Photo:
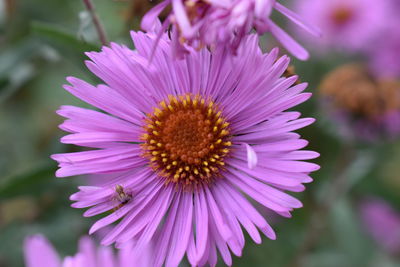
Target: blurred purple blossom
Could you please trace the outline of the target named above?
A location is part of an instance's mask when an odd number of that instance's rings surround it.
[[[386,251],[393,254],[400,253],[400,212],[396,210],[388,203],[383,200],[373,197],[371,197],[364,200],[360,206],[360,212],[361,218],[366,230],[379,245]]]
[[[240,43],[247,34],[254,28],[259,35],[269,32],[291,53],[296,57],[302,60],[308,59],[308,52],[271,19],[271,14],[275,10],[283,15],[305,31],[316,36],[320,35],[319,30],[310,24],[305,23],[303,19],[294,12],[288,9],[275,0],[213,0],[209,1],[199,0],[165,0],[152,9],[143,17],[142,24],[142,28],[147,31],[153,31],[158,22],[158,17],[161,12],[169,7],[171,11],[163,23],[162,27],[157,27],[160,36],[167,28],[172,27],[172,38],[174,46],[172,46],[174,53],[177,57],[182,57],[186,50],[184,44],[200,49],[205,46],[213,48],[217,45],[228,45],[235,54]]]
[[[68,256],[61,260],[57,252],[48,240],[43,235],[38,234],[25,238],[24,247],[24,252],[25,266],[28,267],[83,267],[101,267],[149,267],[150,251],[150,247],[147,247],[143,250],[141,255],[135,254],[128,245],[116,254],[114,254],[112,247],[106,247],[102,246],[96,247],[93,240],[89,237],[85,236],[80,239],[78,252],[73,256]]]
[[[390,12],[390,4],[389,0],[317,0],[295,0],[293,9],[310,24],[320,27],[322,34],[322,38],[318,39],[311,39],[305,35],[303,31],[296,30],[300,36],[314,48],[321,53],[329,53],[332,49],[349,52],[358,52],[366,50],[371,44],[370,42],[377,36],[387,23],[387,17]]]

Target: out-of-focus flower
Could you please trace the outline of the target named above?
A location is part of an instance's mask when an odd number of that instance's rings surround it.
[[[360,208],[361,218],[365,228],[376,242],[386,251],[393,254],[400,254],[400,212],[395,210],[391,205],[383,200],[376,198],[369,198],[364,200],[361,204]]]
[[[400,32],[399,28],[400,22],[400,7],[397,10],[396,16],[397,17],[393,16],[391,21],[387,23],[386,27],[374,41],[372,46],[367,55],[370,61],[370,66],[375,75],[379,76],[379,77],[392,79],[395,78],[400,78]]]
[[[183,55],[185,51],[183,43],[199,49],[206,45],[213,48],[218,45],[228,45],[233,53],[235,53],[242,39],[254,28],[259,35],[269,32],[291,53],[299,59],[304,60],[308,59],[308,52],[283,30],[271,20],[270,16],[273,10],[276,10],[285,16],[293,22],[313,35],[319,36],[320,34],[318,29],[305,23],[298,15],[274,0],[165,0],[149,11],[142,21],[142,29],[149,31],[154,29],[154,25],[158,23],[158,16],[165,8],[170,7],[170,13],[159,30],[160,34],[166,29],[171,26],[173,30],[172,41],[173,39],[173,51],[179,58]]]
[[[149,260],[151,256],[149,248],[144,249],[140,255],[137,254],[128,247],[120,250],[116,256],[111,247],[96,247],[93,240],[88,237],[82,237],[79,242],[79,246],[78,253],[73,256],[68,256],[61,260],[58,254],[48,240],[44,236],[37,234],[26,238],[24,244],[24,252],[25,266],[28,267],[105,267],[150,267]]]
[[[318,165],[303,161],[319,157],[317,152],[300,150],[309,143],[293,131],[315,122],[312,118],[299,119],[301,113],[285,111],[307,100],[312,94],[301,92],[307,87],[305,83],[293,86],[298,77],[281,77],[290,62],[287,56],[277,59],[277,49],[265,55],[259,47],[257,35],[246,36],[237,51],[238,56],[233,56],[222,46],[212,52],[206,49],[199,51],[187,46],[188,53],[184,60],[175,60],[171,54],[171,42],[165,33],[161,38],[152,63],[148,64],[156,36],[132,31],[132,36],[137,50],[133,51],[124,46],[113,44],[99,52],[87,53],[92,61],[87,61],[88,68],[106,83],[96,87],[76,78],[68,77],[69,84],[64,89],[107,113],[65,105],[57,112],[68,119],[59,127],[71,133],[60,140],[64,143],[94,148],[89,151],[52,155],[59,163],[58,177],[86,174],[106,173],[110,175],[109,183],[95,186],[81,186],[80,191],[71,196],[76,208],[90,207],[83,216],[92,216],[115,210],[92,226],[90,233],[118,221],[101,242],[106,245],[116,242],[120,244],[133,239],[137,241],[135,250],[153,240],[155,248],[152,266],[177,266],[186,253],[191,265],[217,264],[217,249],[227,265],[232,265],[231,250],[237,257],[241,255],[245,241],[241,225],[256,243],[262,242],[259,230],[271,239],[275,239],[275,233],[266,220],[249,201],[246,196],[281,215],[288,216],[293,209],[303,205],[285,191],[303,191],[305,183],[311,182],[310,173],[319,169]]]
[[[400,134],[400,81],[392,80],[379,80],[370,75],[366,67],[356,64],[348,64],[339,67],[326,75],[319,87],[321,95],[328,101],[323,104],[331,104],[331,109],[327,109],[334,115],[333,118],[341,122],[339,126],[349,128],[351,133],[357,137],[361,137],[367,140],[373,140],[380,137],[394,137]]]
[[[316,51],[323,52],[331,52],[332,48],[343,51],[356,52],[367,49],[371,45],[370,41],[381,31],[387,22],[386,18],[390,12],[390,7],[389,0],[382,0],[378,1],[374,0],[295,0],[293,9],[310,24],[320,27],[322,34],[322,38],[311,40],[300,31],[296,30],[302,38],[315,48]]]

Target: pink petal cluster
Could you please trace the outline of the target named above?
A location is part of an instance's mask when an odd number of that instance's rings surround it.
[[[390,204],[385,201],[378,198],[368,198],[363,201],[360,207],[361,217],[363,223],[365,228],[376,242],[385,250],[390,253],[396,254],[400,252],[400,212],[394,209]]]
[[[303,161],[318,157],[318,153],[301,149],[309,144],[293,131],[315,122],[312,118],[300,118],[301,113],[287,110],[307,100],[312,94],[302,92],[308,84],[294,85],[298,77],[282,78],[289,63],[289,57],[277,58],[278,49],[265,54],[259,48],[257,35],[251,35],[244,38],[237,50],[238,56],[234,56],[221,46],[212,53],[205,48],[200,51],[187,47],[188,55],[182,60],[175,60],[171,52],[172,41],[164,34],[158,41],[158,50],[152,51],[157,35],[131,32],[137,50],[133,51],[123,46],[114,43],[98,52],[87,53],[90,59],[85,65],[105,83],[94,86],[71,76],[65,90],[104,112],[70,106],[62,106],[57,113],[67,119],[59,127],[70,133],[62,138],[60,142],[91,148],[87,151],[52,155],[61,168],[55,174],[60,177],[84,174],[102,174],[110,177],[107,183],[79,187],[80,191],[71,196],[74,208],[89,208],[83,215],[87,217],[114,211],[91,226],[90,233],[112,224],[116,223],[102,241],[102,245],[121,244],[135,239],[135,249],[139,251],[151,241],[155,244],[152,266],[178,266],[185,253],[193,266],[217,265],[217,250],[227,265],[232,265],[231,253],[241,256],[245,241],[242,226],[256,243],[261,243],[260,231],[271,240],[276,238],[275,233],[266,220],[248,199],[255,201],[282,216],[289,217],[292,210],[302,206],[300,201],[289,195],[286,191],[299,192],[305,189],[303,183],[311,182],[310,172],[320,169],[318,165]],[[222,115],[230,122],[232,148],[222,173],[222,177],[215,177],[214,182],[209,184],[201,184],[194,190],[187,190],[171,183],[167,184],[150,166],[149,159],[142,156],[141,137],[144,133],[145,115],[169,96],[185,94],[199,95],[216,103],[222,109]],[[122,187],[133,196],[126,204],[115,210],[116,184]],[[153,63],[149,65],[149,59],[154,51]]]
[[[48,240],[44,236],[37,234],[26,238],[24,244],[24,258],[26,267],[107,267],[150,267],[149,263],[150,255],[149,247],[146,249],[139,255],[127,248],[119,250],[116,256],[111,247],[96,247],[93,240],[88,237],[82,237],[79,242],[79,248],[77,253],[73,256],[68,256],[63,259],[62,260]]]
[[[295,0],[293,9],[309,23],[320,28],[322,33],[322,38],[315,40],[311,40],[302,32],[295,29],[302,38],[316,50],[324,53],[331,52],[331,49],[348,52],[359,52],[366,51],[373,43],[374,38],[379,35],[387,23],[387,18],[391,13],[391,9],[390,0],[379,0],[381,1],[370,0]]]
[[[164,0],[145,15],[142,21],[142,29],[149,31],[154,30],[154,25],[158,22],[157,18],[162,11],[170,6],[171,11],[163,23],[163,25],[159,30],[160,34],[164,32],[168,27],[172,27],[173,52],[180,58],[186,51],[185,47],[183,43],[199,48],[206,46],[213,48],[218,45],[228,45],[235,54],[240,43],[247,34],[254,28],[259,35],[269,32],[291,53],[299,59],[304,60],[308,59],[308,52],[291,37],[270,18],[272,11],[276,10],[293,22],[310,33],[317,36],[320,35],[319,30],[305,23],[302,18],[275,0]]]

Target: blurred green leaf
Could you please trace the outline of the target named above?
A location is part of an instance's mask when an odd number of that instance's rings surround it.
[[[13,44],[13,46],[4,50],[0,54],[0,79],[6,78],[13,73],[14,69],[22,63],[24,63],[31,59],[38,51],[38,43],[31,39],[25,37],[21,42]]]
[[[0,199],[11,197],[22,194],[32,194],[40,191],[40,188],[45,184],[51,179],[53,179],[55,170],[55,166],[47,163],[46,164],[42,164],[24,172],[22,174],[9,176],[4,178],[0,179]]]
[[[333,232],[333,239],[342,253],[346,255],[348,266],[365,266],[371,259],[372,246],[361,230],[359,223],[359,219],[357,217],[358,211],[352,207],[347,199],[341,199],[335,203],[331,215],[330,220]]]
[[[98,45],[80,40],[73,34],[53,24],[46,23],[37,21],[33,21],[31,24],[31,28],[33,33],[43,40],[48,42],[50,44],[67,51],[80,52],[82,53],[86,51],[100,50]]]

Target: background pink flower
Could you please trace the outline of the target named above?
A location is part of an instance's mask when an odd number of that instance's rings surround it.
[[[369,61],[370,66],[375,75],[384,78],[400,78],[400,33],[399,28],[400,22],[399,11],[400,13],[400,8],[397,8],[393,15],[387,22],[384,29],[380,33],[373,41],[373,46],[371,46],[366,55]]]
[[[365,228],[372,237],[382,248],[388,252],[393,254],[400,253],[400,212],[394,209],[390,204],[383,200],[375,197],[365,199],[361,204],[360,207],[361,218]]]
[[[316,39],[311,39],[301,31],[295,29],[299,36],[317,51],[325,53],[329,53],[332,49],[350,52],[359,52],[364,51],[372,45],[371,41],[377,36],[387,23],[387,18],[390,13],[390,0],[384,0],[379,1],[371,0],[297,0],[293,2],[293,10],[306,20],[307,22],[320,28],[322,33],[322,38]]]
[[[150,267],[149,260],[151,256],[149,248],[144,249],[140,254],[138,254],[128,248],[121,249],[118,253],[114,253],[112,247],[96,247],[93,240],[88,237],[82,237],[79,242],[78,252],[73,256],[68,256],[61,260],[58,254],[48,240],[44,236],[37,234],[26,238],[24,242],[24,250],[25,266],[28,267],[85,267],[142,267]]]
[[[208,1],[200,0],[165,0],[149,11],[143,18],[142,23],[142,29],[149,31],[153,30],[158,21],[157,17],[165,8],[170,7],[171,11],[163,23],[163,26],[158,29],[159,34],[163,33],[168,27],[172,26],[173,51],[177,56],[181,57],[185,50],[183,43],[187,44],[199,49],[205,46],[209,46],[213,49],[218,45],[226,45],[230,47],[233,53],[235,53],[240,43],[247,34],[254,28],[260,36],[267,32],[271,33],[286,49],[296,57],[305,61],[308,57],[308,52],[291,37],[271,19],[271,13],[275,10],[279,12],[303,29],[315,36],[319,36],[319,30],[312,26],[305,23],[302,18],[275,0],[229,0],[225,1],[219,0]]]

